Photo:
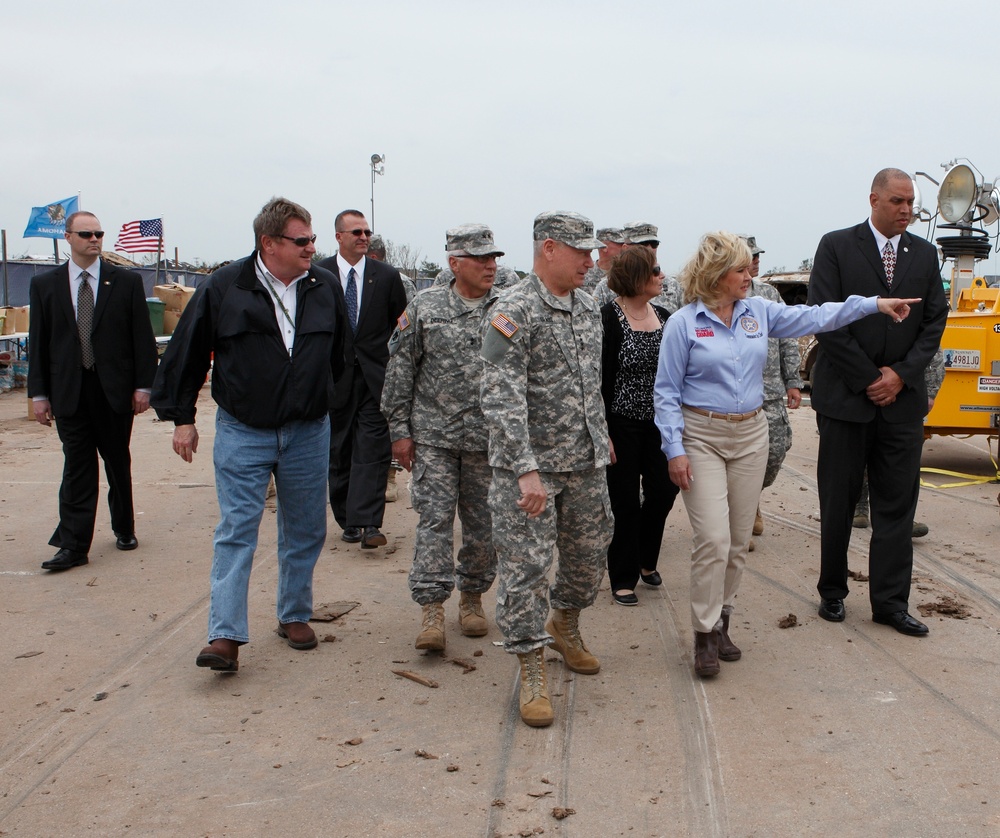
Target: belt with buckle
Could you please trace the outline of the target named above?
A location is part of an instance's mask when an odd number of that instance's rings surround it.
[[[753,418],[763,409],[759,408],[750,412],[744,413],[722,413],[682,404],[682,408],[712,419],[721,419],[732,422],[741,422]]]

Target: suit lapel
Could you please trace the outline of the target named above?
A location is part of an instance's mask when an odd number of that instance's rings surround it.
[[[900,285],[906,278],[907,273],[912,263],[912,255],[909,249],[912,243],[911,236],[905,232],[901,236],[897,250],[892,289],[895,296],[903,296],[896,291]]]
[[[73,306],[73,302],[69,279],[68,263],[60,267],[60,270],[54,291],[54,299],[56,303],[62,311],[68,323],[72,325],[75,330],[76,326],[76,319]]]
[[[867,221],[858,226],[858,242],[860,250],[875,272],[884,287],[888,289],[888,284],[884,265],[875,238]],[[898,257],[894,279],[899,275]]]
[[[364,284],[364,290],[361,296],[361,303],[358,317],[357,330],[360,332],[369,310],[374,299],[374,292],[380,279],[377,275],[375,267],[377,263],[367,257],[365,263],[364,274],[361,280]]]
[[[109,303],[109,298],[114,288],[116,270],[107,263],[101,260],[100,267],[100,277],[96,303],[94,313],[93,327],[95,330],[102,316]]]

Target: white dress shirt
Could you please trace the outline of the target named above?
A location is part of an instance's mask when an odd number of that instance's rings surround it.
[[[356,273],[356,279],[358,312],[359,318],[362,308],[363,281],[366,262],[366,257],[362,256],[356,265],[351,266],[338,251],[337,257],[337,261],[341,284],[346,294],[349,271],[353,268]]]
[[[299,281],[308,275],[308,271],[304,272],[291,281],[287,286],[280,280],[273,276],[266,267],[258,253],[256,262],[257,274],[259,280],[272,290],[268,292],[273,305],[277,322],[287,350],[291,356],[294,344],[297,307],[297,289]]]
[[[70,293],[74,312],[74,319],[77,315],[78,295],[81,281],[81,273],[86,270],[90,276],[88,283],[92,291],[95,307],[98,299],[100,268],[100,259],[96,260],[93,265],[86,269],[79,267],[71,258],[68,263]]]

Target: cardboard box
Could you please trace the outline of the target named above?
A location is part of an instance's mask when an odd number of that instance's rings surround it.
[[[172,335],[182,312],[166,309],[163,316],[163,335]]]
[[[165,303],[166,310],[182,312],[196,289],[175,284],[154,286],[153,291],[154,295]]]
[[[30,316],[30,306],[14,307],[16,332],[29,332]]]
[[[16,331],[15,310],[10,307],[2,307],[0,310],[0,317],[2,317],[2,335],[8,335],[12,334]]]

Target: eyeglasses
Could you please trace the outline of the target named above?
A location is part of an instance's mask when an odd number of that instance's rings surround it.
[[[456,258],[472,260],[480,264],[487,264],[488,262],[497,260],[496,254],[477,255],[465,254],[452,254]]]
[[[359,228],[358,229],[342,231],[340,232],[346,233],[350,233],[356,237],[360,237],[365,236],[370,238],[373,234],[373,230]]]
[[[645,246],[651,249],[656,249],[660,246],[660,242],[655,240],[647,241],[639,243],[643,246]]]
[[[304,247],[315,242],[317,237],[315,234],[311,236],[290,237],[282,234],[280,237],[287,240],[292,241],[295,246],[300,247]]]
[[[660,266],[659,265],[655,265],[652,270],[654,276],[658,276],[662,275],[662,270]]]
[[[68,232],[76,235],[85,240],[90,240],[91,238],[95,238],[99,240],[103,238],[106,233],[103,231],[70,231]]]

